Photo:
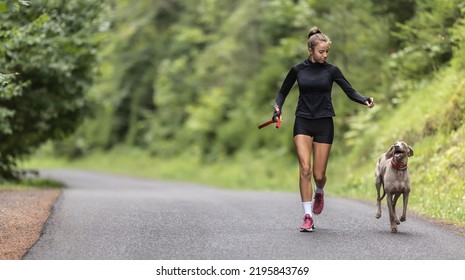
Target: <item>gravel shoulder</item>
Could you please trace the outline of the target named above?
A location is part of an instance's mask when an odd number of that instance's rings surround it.
[[[40,236],[44,225],[51,212],[53,205],[60,195],[62,191],[55,189],[36,190],[32,189],[30,190],[4,190],[0,191],[0,260],[20,260],[24,255],[36,242]]]

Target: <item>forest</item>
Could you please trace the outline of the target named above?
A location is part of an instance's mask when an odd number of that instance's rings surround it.
[[[167,166],[177,169],[165,177],[201,181],[208,176],[207,182],[221,186],[297,191],[297,165],[292,137],[292,129],[298,94],[297,85],[291,90],[283,109],[284,120],[280,129],[268,128],[258,130],[257,125],[271,119],[275,97],[289,68],[308,57],[306,42],[309,28],[317,25],[332,41],[329,62],[338,65],[356,90],[375,99],[376,105],[371,111],[352,101],[335,85],[332,98],[336,112],[335,137],[328,171],[333,195],[372,199],[374,195],[373,171],[378,157],[400,138],[413,146],[416,155],[411,159],[412,179],[418,199],[412,202],[413,209],[431,216],[457,222],[465,221],[465,162],[463,112],[465,105],[465,2],[458,0],[347,0],[343,1],[289,0],[157,0],[53,1],[0,1],[0,85],[0,178],[15,178],[20,171],[18,163],[35,155],[39,149],[49,157],[65,157],[68,163],[95,156],[103,157],[119,152],[131,161],[144,156],[154,160],[153,173]]]

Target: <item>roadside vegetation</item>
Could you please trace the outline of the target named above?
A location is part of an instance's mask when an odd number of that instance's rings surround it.
[[[23,179],[19,182],[5,182],[1,184],[0,185],[0,191],[3,190],[17,190],[40,189],[60,189],[65,187],[62,183],[47,179],[41,178],[29,178],[27,179]]]

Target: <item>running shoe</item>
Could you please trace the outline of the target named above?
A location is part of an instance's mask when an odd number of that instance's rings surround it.
[[[314,223],[312,217],[308,214],[306,214],[304,218],[304,222],[300,227],[300,231],[303,232],[312,232],[314,228]]]
[[[317,215],[321,213],[323,209],[324,205],[324,193],[315,193],[313,205],[313,210],[312,208],[313,213]]]

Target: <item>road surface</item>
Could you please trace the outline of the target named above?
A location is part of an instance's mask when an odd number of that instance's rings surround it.
[[[302,234],[299,230],[303,215],[298,193],[242,191],[226,190],[192,184],[134,178],[86,171],[58,170],[41,171],[42,176],[61,181],[67,185],[55,206],[45,226],[42,236],[26,255],[24,259],[57,260],[61,259],[70,260],[186,260],[190,259],[203,260],[304,260],[407,260],[441,259],[446,260],[465,259],[465,237],[442,227],[419,220],[407,215],[407,221],[399,225],[399,234],[391,234],[386,209],[381,219],[375,219],[375,202],[371,205],[356,201],[327,197],[324,212],[315,218],[316,232]]]

